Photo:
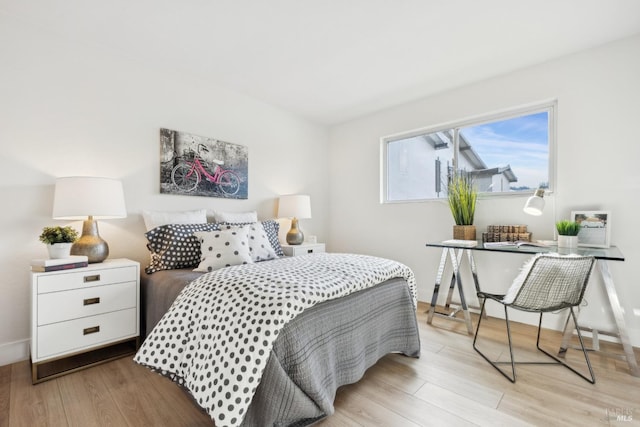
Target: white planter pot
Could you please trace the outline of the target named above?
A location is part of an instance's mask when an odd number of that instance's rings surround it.
[[[578,244],[578,237],[574,236],[558,235],[558,247],[561,248],[577,248]]]
[[[71,247],[74,243],[56,243],[47,245],[48,254],[51,259],[55,259],[66,258],[70,256]]]

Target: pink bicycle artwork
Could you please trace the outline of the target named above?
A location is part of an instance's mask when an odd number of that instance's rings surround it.
[[[224,161],[215,159],[212,161],[213,165],[213,170],[211,174],[207,169],[208,164],[202,157],[201,152],[209,152],[209,149],[203,144],[198,144],[196,153],[190,149],[185,151],[184,155],[179,158],[179,163],[171,170],[171,179],[174,186],[182,192],[193,192],[199,185],[203,179],[218,186],[223,193],[229,196],[234,196],[240,190],[240,178],[234,171],[222,168]]]

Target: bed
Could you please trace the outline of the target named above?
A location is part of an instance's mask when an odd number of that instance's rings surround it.
[[[144,341],[134,360],[171,379],[184,388],[211,417],[217,426],[296,426],[308,425],[333,413],[333,402],[338,386],[357,382],[367,369],[388,353],[397,352],[412,357],[419,357],[420,345],[415,313],[416,306],[415,281],[409,268],[392,260],[356,254],[314,254],[295,257],[281,257],[277,255],[268,259],[197,271],[192,268],[150,269],[141,281]],[[201,239],[203,253],[208,243]]]

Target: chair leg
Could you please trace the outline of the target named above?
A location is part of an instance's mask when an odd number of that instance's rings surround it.
[[[506,378],[511,382],[515,384],[516,378],[515,367],[515,363],[513,355],[512,342],[510,331],[507,309],[504,305],[506,327],[509,345],[510,361],[512,369],[512,374],[511,378],[502,368],[498,367],[497,362],[492,361],[483,353],[479,350],[476,344],[480,327],[482,322],[483,315],[485,311],[485,305],[487,300],[488,299],[484,298],[481,306],[481,310],[473,342],[473,347],[475,351],[479,354],[492,366]]]
[[[573,307],[569,307],[570,311],[570,315],[572,316],[577,333],[581,348],[590,374],[590,378],[582,374],[562,360],[541,348],[539,344],[541,331],[542,317],[543,313],[540,313],[540,316],[538,330],[536,346],[540,351],[554,360],[558,363],[564,366],[591,384],[595,384],[595,377],[586,348],[585,347],[581,333],[577,323],[577,320],[574,312]]]

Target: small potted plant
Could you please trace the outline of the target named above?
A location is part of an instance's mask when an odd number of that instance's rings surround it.
[[[470,175],[464,171],[459,171],[454,173],[447,187],[448,200],[449,206],[455,222],[453,230],[454,239],[465,240],[476,240],[476,227],[473,225],[477,198],[477,190]]]
[[[59,226],[55,226],[53,227],[44,227],[39,239],[42,242],[46,244],[49,253],[49,257],[55,259],[68,257],[70,254],[71,247],[78,237],[78,234],[76,230],[70,226],[63,227]]]
[[[573,248],[577,247],[578,240],[577,236],[580,230],[580,224],[576,222],[567,220],[563,220],[556,222],[556,229],[558,233],[558,247],[569,248]]]

